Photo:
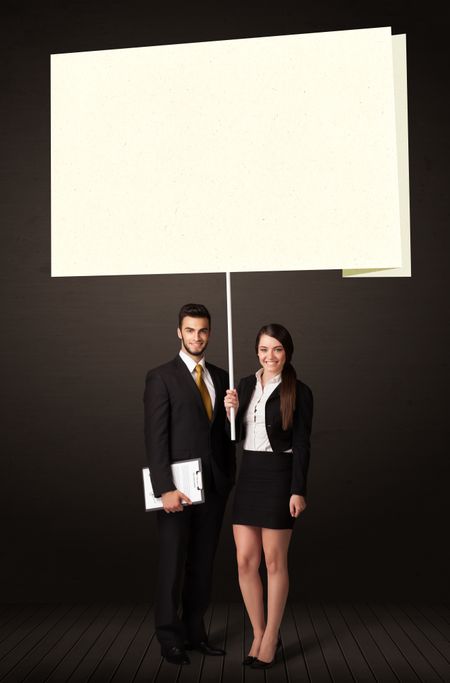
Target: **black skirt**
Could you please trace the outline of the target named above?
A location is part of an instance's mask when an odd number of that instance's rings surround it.
[[[292,471],[292,453],[277,453],[258,451],[248,451],[244,450],[234,498],[232,517],[232,523],[244,525],[275,529],[291,529],[294,524],[295,518],[291,516],[289,508]]]

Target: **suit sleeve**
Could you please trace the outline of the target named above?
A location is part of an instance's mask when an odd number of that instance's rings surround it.
[[[310,456],[310,437],[312,425],[313,407],[313,398],[312,393],[307,385],[303,384],[297,387],[297,395],[296,408],[293,418],[293,435],[292,439],[293,461],[291,488],[291,495],[295,494],[299,495],[306,496],[307,485],[307,478]]]
[[[169,440],[170,430],[170,402],[168,390],[162,378],[157,373],[150,371],[147,375],[144,396],[145,436],[146,455],[149,466],[152,485],[155,496],[159,497],[163,493],[176,489],[172,478]]]

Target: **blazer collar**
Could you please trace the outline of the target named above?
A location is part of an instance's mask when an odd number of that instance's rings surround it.
[[[250,375],[246,380],[243,387],[242,396],[240,400],[241,407],[245,411],[249,404],[254,390],[256,386],[257,380],[256,375]],[[267,404],[276,399],[279,398],[280,394],[281,383],[279,383],[270,395],[267,400],[266,407]]]

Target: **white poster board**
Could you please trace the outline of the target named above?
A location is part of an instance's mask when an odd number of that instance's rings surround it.
[[[398,37],[392,37],[389,27],[323,33],[51,55],[52,276],[329,269],[392,269],[387,274],[408,274],[409,240],[406,110],[395,113],[398,96],[406,107],[406,54],[403,46],[393,52]]]

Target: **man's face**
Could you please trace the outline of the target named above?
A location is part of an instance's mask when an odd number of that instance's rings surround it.
[[[194,359],[199,361],[202,357],[207,347],[210,333],[210,328],[208,319],[195,317],[185,316],[182,320],[181,328],[176,329],[178,336],[181,341],[181,349]]]

